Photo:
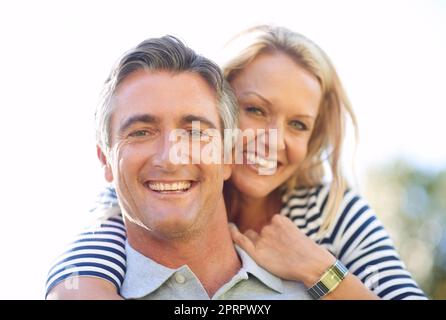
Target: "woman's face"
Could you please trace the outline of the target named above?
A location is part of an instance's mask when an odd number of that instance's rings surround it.
[[[242,194],[253,197],[265,197],[289,179],[299,168],[306,156],[308,144],[318,113],[319,105],[321,98],[321,90],[318,80],[310,73],[298,65],[287,54],[275,52],[277,53],[263,53],[258,56],[233,78],[231,84],[237,97],[240,108],[240,119],[239,126],[242,131],[246,129],[263,129],[267,131],[271,129],[277,129],[277,167],[273,175],[259,175],[259,170],[269,163],[263,160],[274,158],[257,153],[255,155],[244,152],[244,165],[233,165],[231,180],[234,185]],[[272,150],[267,137],[266,152]],[[246,164],[247,158],[255,162],[255,164]],[[246,142],[243,150],[247,150]]]

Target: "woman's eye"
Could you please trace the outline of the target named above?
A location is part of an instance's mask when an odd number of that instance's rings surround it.
[[[302,131],[304,131],[308,130],[308,128],[303,122],[295,120],[294,120],[290,122],[290,126],[294,129]]]
[[[246,111],[246,112],[257,115],[262,116],[266,115],[265,114],[265,112],[261,109],[257,107],[253,106],[250,106],[245,109]]]

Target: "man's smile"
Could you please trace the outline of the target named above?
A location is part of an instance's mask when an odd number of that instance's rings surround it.
[[[154,180],[149,180],[144,183],[145,187],[150,190],[158,193],[167,194],[180,194],[188,192],[192,188],[198,183],[197,181],[187,180],[166,181]]]

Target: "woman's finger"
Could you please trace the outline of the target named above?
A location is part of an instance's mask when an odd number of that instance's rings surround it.
[[[253,258],[255,257],[255,246],[251,239],[240,232],[236,226],[230,223],[229,227],[233,241],[236,244],[244,250]]]
[[[258,233],[251,229],[250,229],[246,231],[245,231],[244,235],[250,239],[254,244],[258,241],[259,237],[260,237]]]

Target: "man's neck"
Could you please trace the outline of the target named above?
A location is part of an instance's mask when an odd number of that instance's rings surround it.
[[[129,244],[138,252],[164,266],[175,269],[186,264],[198,278],[211,298],[219,288],[230,280],[241,269],[241,263],[237,255],[227,224],[226,212],[223,204],[217,209],[225,212],[216,212],[207,226],[200,233],[195,236],[179,239],[162,239],[158,237],[154,237],[152,233],[141,227],[131,222],[126,217],[125,220]]]

